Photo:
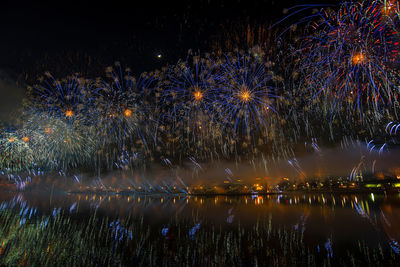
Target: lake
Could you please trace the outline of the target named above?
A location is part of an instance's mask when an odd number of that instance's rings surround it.
[[[0,192],[0,265],[51,266],[261,266],[397,266],[400,259],[400,194],[304,194],[229,196],[190,196],[98,195],[22,192]]]

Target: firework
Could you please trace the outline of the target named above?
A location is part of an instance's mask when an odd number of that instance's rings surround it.
[[[398,59],[398,50],[399,40],[395,29],[392,24],[384,18],[382,2],[363,1],[365,2],[346,2],[340,6],[339,11],[327,10],[322,10],[319,15],[320,19],[310,25],[310,30],[316,33],[305,39],[302,49],[305,54],[303,66],[306,72],[306,79],[311,91],[311,99],[317,98],[319,102],[324,96],[331,107],[331,113],[343,113],[341,109],[347,105],[358,110],[361,117],[365,112],[382,113],[382,109],[391,107],[398,98],[398,75],[392,66]]]
[[[151,113],[151,107],[146,101],[155,83],[155,78],[143,74],[136,80],[129,69],[123,70],[119,63],[116,63],[116,68],[111,67],[107,69],[107,76],[108,80],[100,82],[99,87],[99,95],[95,102],[96,126],[99,132],[98,137],[101,140],[103,148],[107,147],[112,149],[110,157],[115,157],[126,150],[133,153],[137,152],[137,150],[148,151],[150,146],[148,143],[152,123],[156,124],[154,118]]]
[[[2,130],[0,133],[0,168],[2,171],[14,173],[16,172],[27,171],[33,166],[34,162],[34,153],[29,145],[29,137],[22,135],[17,131],[8,131]]]
[[[31,137],[29,137],[29,144],[35,152],[37,161],[41,163],[41,165],[51,169],[59,169],[66,170],[72,168],[78,168],[90,163],[91,158],[93,155],[96,144],[94,137],[93,129],[85,127],[76,122],[71,123],[68,119],[64,119],[40,113],[31,116],[27,119],[24,130],[31,133]]]
[[[202,58],[195,56],[189,58],[184,62],[180,62],[168,70],[167,79],[164,85],[165,89],[162,93],[162,110],[165,110],[162,120],[164,125],[169,125],[169,129],[175,136],[169,139],[176,139],[177,141],[166,140],[165,145],[170,146],[174,143],[179,146],[177,149],[186,149],[189,154],[209,153],[212,145],[212,140],[218,139],[218,132],[220,128],[219,122],[215,112],[215,99],[219,89],[217,81],[217,76],[218,64],[209,58]]]
[[[110,169],[126,170],[153,162],[159,162],[171,170],[180,164],[190,166],[195,176],[202,172],[203,163],[218,160],[234,160],[237,164],[248,160],[253,167],[261,157],[264,166],[279,159],[293,159],[300,144],[311,141],[311,147],[320,154],[320,146],[340,141],[342,146],[358,140],[370,140],[383,133],[382,122],[394,121],[386,127],[386,133],[394,140],[398,133],[398,114],[399,75],[397,66],[399,57],[398,4],[393,1],[369,0],[361,2],[343,2],[336,10],[324,8],[292,27],[287,39],[283,39],[283,32],[274,42],[275,31],[259,28],[258,38],[247,30],[247,46],[258,44],[245,52],[208,54],[204,57],[190,53],[184,60],[151,73],[141,73],[136,79],[129,68],[124,69],[119,62],[106,70],[105,77],[92,80],[73,75],[59,80],[48,73],[30,88],[21,129],[15,132],[4,132],[1,138],[2,168],[17,171],[35,166],[64,173],[71,169]],[[309,21],[304,31],[294,29],[305,21]],[[381,154],[393,142],[388,140],[385,147],[378,147]],[[305,32],[307,37],[298,36]],[[311,6],[303,6],[302,11]]]
[[[29,96],[28,103],[26,103],[26,114],[39,113],[46,113],[52,116],[57,117],[72,122],[79,120],[83,122],[88,123],[91,119],[91,111],[93,108],[94,100],[97,96],[97,92],[93,82],[87,79],[81,78],[77,75],[69,76],[60,80],[53,77],[50,73],[46,73],[44,77],[39,77],[39,83],[29,88]]]
[[[217,65],[210,60],[197,57],[193,57],[193,67],[191,67],[189,62],[181,62],[169,70],[167,88],[164,93],[163,97],[166,104],[170,106],[170,111],[167,116],[172,117],[177,120],[188,119],[188,117],[194,117],[194,121],[190,127],[199,123],[195,120],[201,120],[206,116],[212,117],[213,102],[215,101],[215,92],[218,91],[215,74]]]
[[[259,131],[268,126],[266,120],[269,112],[276,112],[272,105],[272,98],[276,97],[270,85],[271,76],[264,62],[253,58],[249,55],[244,54],[231,57],[227,56],[225,65],[223,65],[221,79],[221,91],[218,100],[221,107],[221,112],[220,116],[226,120],[226,123],[232,127],[235,134],[241,134],[250,135],[251,130]]]

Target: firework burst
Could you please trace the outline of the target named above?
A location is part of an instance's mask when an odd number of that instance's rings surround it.
[[[29,100],[26,106],[26,114],[39,113],[43,113],[72,122],[79,120],[83,123],[87,123],[91,121],[90,111],[93,108],[94,100],[97,96],[97,92],[93,82],[87,79],[81,78],[76,74],[59,80],[53,77],[50,73],[46,73],[44,77],[39,77],[39,83],[29,88]]]
[[[180,147],[187,150],[188,154],[206,153],[212,140],[217,138],[220,126],[215,113],[215,98],[219,88],[217,81],[218,64],[209,58],[202,58],[195,56],[189,58],[184,62],[180,62],[168,70],[167,81],[164,85],[165,89],[162,93],[162,100],[164,113],[163,120],[163,125],[170,125],[170,130],[180,137],[171,139],[177,139]]]
[[[95,106],[96,122],[96,127],[100,133],[98,137],[102,143],[102,150],[107,147],[112,149],[106,153],[111,153],[115,156],[120,154],[127,150],[134,153],[138,150],[145,151],[149,151],[150,146],[149,141],[152,134],[150,130],[151,125],[156,125],[155,119],[150,111],[152,110],[151,106],[147,101],[147,97],[153,89],[155,82],[154,77],[143,74],[136,80],[129,69],[122,70],[121,65],[117,62],[115,68],[111,67],[107,69],[107,76],[108,80],[100,82],[99,87],[99,96],[96,100]]]
[[[28,133],[26,137],[29,138],[29,144],[35,152],[36,158],[40,165],[44,166],[50,169],[60,169],[65,170],[82,167],[89,164],[90,166],[96,144],[94,137],[94,128],[85,127],[77,122],[73,122],[43,113],[30,116],[27,120],[24,127],[24,131]]]
[[[22,135],[21,132],[15,131],[4,131],[4,130],[0,132],[0,170],[7,172],[15,172],[28,171],[34,164],[34,153],[29,144],[30,140],[28,136]]]
[[[270,113],[276,112],[272,105],[273,100],[276,96],[273,91],[270,80],[272,76],[268,69],[268,64],[247,54],[239,55],[233,56],[227,56],[226,60],[221,69],[220,81],[221,89],[217,98],[220,116],[225,122],[225,124],[232,128],[235,136],[245,135],[249,136],[262,131],[268,126],[268,118]]]
[[[344,2],[338,11],[328,10],[321,10],[318,21],[310,24],[310,29],[315,33],[306,39],[301,51],[306,53],[303,68],[307,72],[306,77],[313,98],[326,97],[331,106],[331,113],[337,113],[341,110],[342,106],[347,104],[358,110],[361,117],[365,111],[381,113],[384,108],[390,108],[398,99],[398,86],[399,77],[392,65],[398,60],[399,44],[398,36],[392,24],[382,14],[383,7],[381,2],[362,1],[364,2]]]

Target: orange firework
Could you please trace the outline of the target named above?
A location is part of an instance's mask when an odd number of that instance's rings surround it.
[[[365,55],[361,52],[357,53],[355,53],[352,58],[352,61],[354,65],[359,65],[365,62],[366,60],[366,59]]]
[[[72,110],[68,110],[65,112],[65,116],[68,117],[72,117],[74,114]]]
[[[131,117],[132,115],[132,111],[130,109],[126,109],[124,112],[124,115],[127,117]]]
[[[251,93],[245,88],[240,92],[239,96],[243,102],[249,102],[251,99]]]
[[[194,98],[197,102],[198,101],[202,100],[203,96],[203,93],[200,91],[195,91],[194,94]]]

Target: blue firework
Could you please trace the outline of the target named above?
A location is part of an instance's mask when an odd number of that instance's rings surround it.
[[[45,113],[48,115],[63,119],[70,121],[79,121],[87,123],[91,120],[90,110],[93,108],[94,100],[97,96],[97,91],[93,82],[87,79],[81,78],[77,75],[73,75],[59,80],[54,77],[49,73],[46,73],[45,77],[39,79],[40,83],[30,88],[30,102],[27,108],[27,114],[38,113]]]
[[[151,126],[155,120],[151,114],[151,105],[148,104],[147,97],[154,88],[156,81],[154,77],[143,74],[136,80],[129,69],[123,70],[118,62],[115,69],[111,67],[107,69],[108,80],[101,82],[99,86],[99,96],[96,102],[96,118],[99,131],[99,137],[104,145],[116,146],[118,151],[137,147],[148,148],[148,141],[147,137]]]
[[[272,105],[273,100],[276,96],[273,89],[270,85],[271,75],[265,63],[247,54],[239,55],[232,56],[226,56],[226,62],[222,65],[219,84],[220,83],[221,89],[216,99],[220,119],[227,125],[233,129],[235,135],[252,135],[268,127],[268,118],[270,112],[276,112]]]
[[[213,113],[215,101],[215,97],[218,92],[217,76],[217,64],[210,59],[196,57],[180,62],[168,70],[167,81],[163,95],[163,105],[166,110],[163,121],[172,123],[175,128],[180,126],[185,127],[190,131],[198,132],[205,128],[209,123],[214,122],[215,116]]]
[[[306,38],[302,48],[304,55],[303,68],[306,73],[306,79],[313,97],[325,96],[331,103],[332,113],[336,113],[341,109],[343,104],[351,105],[362,114],[367,110],[377,112],[382,112],[382,108],[390,108],[398,97],[399,90],[396,85],[399,81],[398,73],[392,68],[398,60],[399,52],[399,39],[392,20],[385,18],[383,1],[364,1],[362,2],[344,2],[338,11],[328,10],[322,10],[319,14],[319,19],[310,24],[311,35]]]

